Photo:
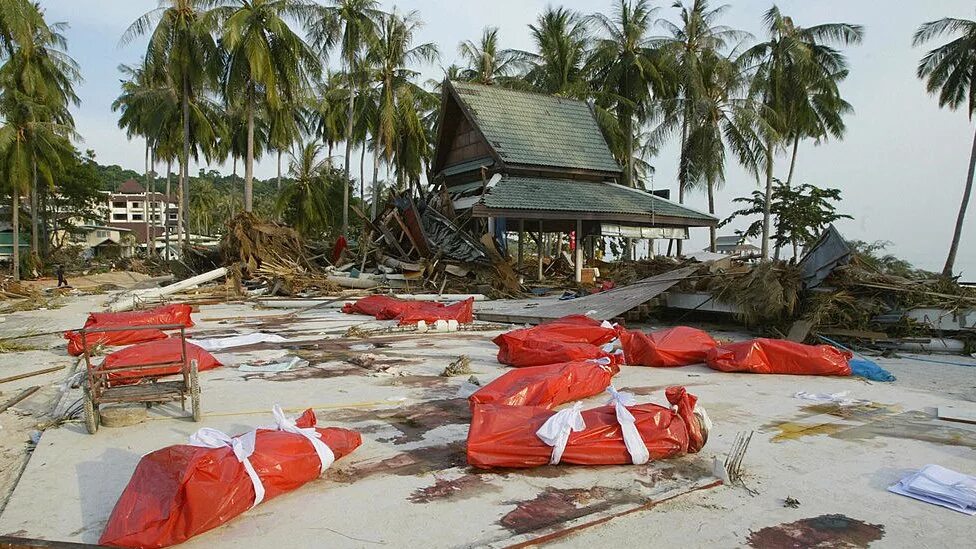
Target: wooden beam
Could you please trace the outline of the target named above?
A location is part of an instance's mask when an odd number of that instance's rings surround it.
[[[57,367],[52,367],[35,371],[20,374],[4,378],[0,378],[0,384],[35,376],[62,370],[64,369],[64,366],[55,366]]]
[[[578,218],[576,222],[575,243],[574,274],[574,279],[577,284],[581,283],[582,279],[583,257],[582,226],[582,220]]]
[[[524,224],[524,220],[520,219],[518,226],[518,239],[517,262],[517,268],[520,272],[523,268],[524,250],[524,241],[525,235]]]
[[[0,405],[0,413],[15,405],[33,394],[40,389],[40,386],[33,386],[23,390],[19,394]]]

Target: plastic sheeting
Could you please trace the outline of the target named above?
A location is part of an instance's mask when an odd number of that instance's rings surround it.
[[[450,305],[446,305],[436,302],[402,300],[394,297],[379,295],[372,295],[360,299],[353,303],[349,303],[343,306],[342,311],[348,314],[362,314],[372,316],[379,320],[397,319],[401,325],[415,324],[422,320],[428,323],[433,323],[439,320],[454,320],[462,324],[471,323],[473,319],[473,311],[474,299],[470,298]]]
[[[608,361],[585,360],[579,361],[522,368],[509,371],[483,387],[468,398],[472,406],[480,404],[492,404],[514,406],[531,406],[551,408],[564,403],[596,395],[603,391],[610,385],[612,377],[620,372],[618,367]]]
[[[672,367],[703,363],[708,352],[717,346],[717,342],[707,333],[701,330],[684,326],[680,326],[644,334],[638,331],[621,330],[619,337],[624,354],[625,363],[629,365],[657,367]]]
[[[162,366],[137,371],[113,373],[108,374],[109,381],[114,384],[128,384],[136,382],[144,377],[180,374],[182,369],[182,340],[177,337],[133,345],[107,355],[99,368],[107,370],[158,363]],[[221,366],[220,362],[202,347],[186,342],[187,361],[197,360],[198,371],[208,370]]]
[[[226,349],[263,343],[282,343],[288,340],[280,335],[267,333],[256,332],[254,333],[217,338],[199,339],[193,339],[188,341],[208,351],[218,351]]]
[[[585,343],[593,345],[604,345],[617,337],[617,329],[608,323],[593,319],[584,315],[571,315],[532,327],[513,330],[495,337],[493,341],[499,348],[497,359],[500,363],[509,364],[516,363],[525,352],[527,347],[533,345],[527,341],[545,341],[571,343]]]
[[[711,368],[726,372],[744,372],[766,374],[824,375],[848,376],[852,374],[848,362],[852,354],[827,345],[806,345],[785,340],[760,338],[752,340],[719,346],[708,353],[706,361]]]
[[[554,448],[542,440],[537,432],[555,413],[541,406],[511,406],[500,404],[475,404],[467,442],[467,460],[470,465],[480,468],[526,468],[549,464],[553,456]],[[665,459],[699,451],[704,445],[707,435],[694,411],[697,398],[681,387],[671,387],[666,390],[667,399],[676,410],[653,404],[634,405],[625,407],[633,416],[635,426],[648,451],[650,459]],[[583,426],[582,430],[570,432],[558,462],[585,465],[631,464],[633,459],[626,445],[615,406],[609,405],[581,412]]]
[[[106,332],[87,333],[85,340],[90,348],[97,345],[112,346],[120,346],[148,342],[168,338],[167,334],[160,330],[152,329],[145,329],[141,330],[129,330]],[[64,337],[68,340],[67,351],[71,356],[78,356],[84,353],[84,346],[80,332],[70,331],[65,333]]]
[[[270,500],[319,477],[327,466],[310,437],[317,437],[337,459],[349,454],[361,444],[361,436],[353,431],[336,428],[318,428],[313,410],[307,410],[291,426],[263,428],[226,441],[227,445],[212,447],[189,445],[169,446],[143,456],[111,515],[98,544],[121,547],[164,547],[177,544],[220,525],[245,512],[257,502]]]
[[[499,362],[518,368],[539,366],[591,359],[605,358],[614,362],[620,361],[617,356],[598,346],[583,342],[570,342],[556,341],[535,336],[522,340],[516,351],[503,352],[500,348],[497,357]]]

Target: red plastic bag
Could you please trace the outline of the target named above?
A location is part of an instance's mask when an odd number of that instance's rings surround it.
[[[506,467],[517,468],[535,467],[549,464],[553,449],[539,438],[535,432],[555,413],[543,407],[478,404],[474,406],[467,444],[467,460],[470,465],[480,468]],[[704,445],[707,435],[694,411],[697,398],[681,387],[669,387],[666,391],[668,402],[677,407],[677,411],[653,404],[643,404],[627,407],[635,419],[635,425],[650,454],[650,459],[665,459],[699,451]],[[614,406],[604,406],[581,412],[586,429],[571,433],[560,462],[583,465],[612,465],[633,463],[625,444]]]
[[[381,320],[394,318],[401,312],[397,308],[408,302],[390,296],[382,295],[371,295],[359,299],[354,303],[348,303],[343,306],[342,311],[347,314],[360,314],[374,317]],[[394,315],[389,317],[382,316],[387,309]]]
[[[602,364],[597,360],[580,361],[523,368],[509,371],[483,387],[469,397],[472,406],[479,404],[491,404],[515,406],[534,406],[548,408],[601,393],[610,385],[612,377],[619,372],[619,367],[614,364]]]
[[[131,372],[110,373],[108,377],[110,382],[120,384],[133,383],[146,376],[156,376],[176,374],[181,373],[182,341],[178,336],[166,339],[133,345],[107,355],[99,368],[109,370],[133,366],[161,363],[166,363],[159,367]],[[210,353],[198,346],[190,343],[186,343],[187,361],[197,360],[198,371],[208,370],[221,366],[220,362]]]
[[[189,445],[173,445],[143,456],[111,514],[98,544],[121,547],[164,547],[174,545],[221,525],[251,508],[256,500],[256,486],[230,446],[214,448]],[[284,430],[256,429],[253,453],[247,458],[255,471],[265,492],[263,502],[295,489],[321,475],[322,463],[313,443],[303,435]],[[314,412],[309,409],[293,424],[299,428],[313,428],[337,459],[349,454],[361,444],[361,436],[353,431],[336,428],[317,428]],[[236,440],[245,440],[248,435],[243,435]]]
[[[428,323],[433,323],[439,320],[455,320],[460,324],[467,324],[473,322],[473,310],[474,298],[467,299],[447,306],[437,302],[417,301],[407,302],[392,309],[383,311],[384,316],[397,319],[400,325],[416,324],[422,320]],[[399,312],[391,317],[394,310]]]
[[[85,328],[100,328],[157,325],[181,325],[185,327],[195,326],[191,317],[192,309],[190,305],[182,304],[171,304],[147,310],[133,311],[114,313],[90,313],[85,324]]]
[[[505,364],[512,364],[518,361],[518,357],[524,353],[528,340],[553,341],[572,343],[586,343],[594,345],[602,345],[611,341],[617,337],[617,329],[602,322],[583,315],[571,315],[532,327],[513,330],[498,336],[492,340],[499,347],[498,361]]]
[[[619,361],[616,355],[612,355],[598,346],[583,342],[564,342],[556,340],[542,339],[536,335],[522,340],[516,352],[505,353],[500,348],[497,357],[499,362],[518,368],[539,366],[592,359],[608,358],[615,362]]]
[[[90,333],[85,336],[89,348],[96,345],[117,346],[134,344],[168,338],[167,334],[158,329],[145,329],[141,330],[130,330]],[[84,347],[80,332],[68,331],[63,334],[68,341],[67,349],[70,355],[78,356],[84,353]]]
[[[673,367],[700,363],[704,362],[708,352],[717,346],[717,342],[706,332],[691,327],[680,326],[657,331],[646,334],[638,331],[620,330],[620,340],[624,353],[625,363],[629,365],[657,367]]]
[[[826,375],[849,376],[851,372],[848,362],[852,354],[827,345],[806,345],[785,340],[759,338],[753,340],[734,343],[718,347],[709,352],[706,361],[711,368],[726,372],[745,372],[767,374]]]

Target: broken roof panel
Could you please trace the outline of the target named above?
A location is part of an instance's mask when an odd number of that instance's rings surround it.
[[[500,210],[532,210],[644,215],[657,215],[684,219],[704,225],[715,224],[717,218],[646,192],[611,183],[523,177],[504,177],[482,197],[481,203],[485,208]]]
[[[612,155],[589,106],[585,102],[542,94],[510,90],[497,86],[487,86],[462,82],[451,82],[453,87],[477,126],[497,154],[506,164],[589,170],[615,175],[620,173],[620,167]]]

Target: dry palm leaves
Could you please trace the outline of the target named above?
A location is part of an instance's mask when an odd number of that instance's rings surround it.
[[[277,285],[282,292],[288,295],[293,295],[306,293],[313,291],[324,294],[333,294],[341,291],[341,287],[326,274],[308,269],[298,262],[275,254],[269,254],[257,269],[251,272],[254,277],[268,280],[273,285]]]
[[[748,273],[736,276],[725,276],[712,278],[709,286],[716,299],[737,306],[742,312],[737,315],[746,325],[775,324],[792,318],[798,307],[802,286],[799,268],[784,262],[767,262],[758,264]]]
[[[250,274],[256,273],[266,261],[283,261],[300,266],[306,270],[309,266],[305,251],[305,245],[299,234],[290,227],[262,219],[249,212],[242,212],[228,222],[228,229],[221,243],[224,258],[227,264],[240,263],[244,265],[244,270]]]

